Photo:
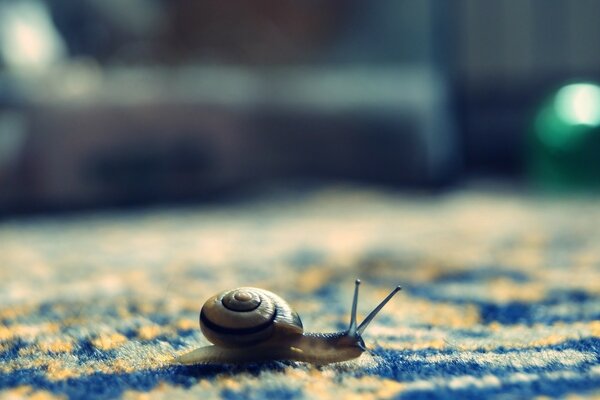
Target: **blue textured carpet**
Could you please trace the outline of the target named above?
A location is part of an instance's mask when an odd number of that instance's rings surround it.
[[[550,201],[512,196],[467,192],[435,198],[411,198],[366,191],[342,189],[308,194],[301,198],[270,200],[228,206],[31,219],[0,224],[0,396],[11,398],[29,397],[110,398],[266,398],[517,398],[541,396],[559,397],[600,395],[600,203],[597,199]],[[173,356],[207,343],[198,329],[198,312],[205,299],[218,291],[239,286],[255,286],[268,289],[288,300],[301,315],[306,331],[328,332],[346,328],[355,276],[362,279],[359,313],[363,316],[398,283],[406,289],[393,299],[363,336],[370,352],[354,361],[321,367],[291,362],[276,362],[235,366],[169,366]]]

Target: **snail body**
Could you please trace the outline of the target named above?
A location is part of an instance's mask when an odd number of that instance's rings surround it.
[[[401,288],[397,287],[357,326],[356,313],[360,280],[356,279],[349,329],[335,333],[305,333],[300,317],[287,302],[275,294],[266,290],[248,287],[243,287],[222,292],[208,299],[203,306],[200,315],[200,327],[204,335],[213,345],[202,347],[181,355],[175,359],[176,363],[188,365],[197,364],[235,364],[249,362],[280,360],[298,361],[321,365],[358,358],[366,349],[361,335],[372,320],[385,305]]]

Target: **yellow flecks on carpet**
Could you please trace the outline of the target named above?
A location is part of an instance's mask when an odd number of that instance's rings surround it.
[[[147,326],[144,326],[138,329],[138,337],[142,340],[151,340],[155,338],[161,334],[161,329],[159,326],[155,325],[151,325]]]
[[[55,394],[42,390],[31,393],[28,398],[31,400],[47,400],[64,399],[67,397],[63,396],[56,396]]]
[[[240,377],[220,377],[218,378],[217,379],[217,383],[220,387],[234,391],[238,391],[240,390],[242,386],[240,382],[241,381]]]
[[[205,400],[216,399],[222,399],[221,390],[215,383],[205,379],[199,379],[192,387],[188,388],[161,383],[149,393],[145,392],[140,392],[133,390],[124,391],[122,398],[128,400],[171,399],[175,398],[176,399],[188,397],[201,399]]]
[[[530,342],[529,345],[532,346],[546,346],[555,345],[563,342],[568,339],[563,335],[551,335],[544,338]]]
[[[38,346],[39,350],[45,353],[67,353],[71,352],[73,348],[73,344],[70,340],[56,339],[51,340],[38,342]]]
[[[34,325],[19,324],[11,325],[10,328],[5,326],[0,326],[0,341],[7,341],[15,338],[26,339],[32,339],[37,337],[42,334],[51,334],[59,331],[59,325],[55,323],[43,323]]]
[[[51,339],[47,341],[41,341],[19,349],[19,356],[23,357],[28,356],[39,356],[43,354],[59,354],[70,353],[73,349],[73,344],[70,340],[58,339]]]
[[[166,394],[173,389],[173,386],[168,385],[161,381],[154,389],[153,387],[152,393],[143,393],[131,391],[128,391],[123,394],[123,398],[129,399],[142,400],[149,400],[154,398],[158,395]]]
[[[171,364],[173,360],[174,356],[173,354],[168,352],[153,354],[149,354],[143,361],[140,365],[144,365],[148,368],[155,368]]]
[[[496,321],[494,321],[489,324],[488,323],[488,327],[491,331],[496,332],[497,332],[501,331],[504,327],[504,325]]]
[[[453,264],[446,260],[422,260],[417,263],[414,268],[408,268],[404,271],[400,271],[401,275],[399,275],[401,281],[406,279],[414,284],[417,283],[428,283],[449,276],[470,271],[457,263]],[[389,269],[395,272],[393,264]]]
[[[571,394],[564,397],[568,400],[600,400],[600,391],[595,391],[590,393],[586,393],[585,395]]]
[[[587,250],[589,251],[582,251],[577,254],[577,253],[572,256],[573,267],[588,269],[589,268],[594,268],[594,266],[600,264],[600,257],[597,253],[597,251],[593,251]]]
[[[451,348],[462,351],[476,351],[480,350],[495,351],[499,348],[507,348],[520,349],[538,347],[547,347],[561,344],[573,340],[580,340],[587,337],[598,337],[600,326],[600,321],[567,324],[560,322],[551,325],[538,324],[534,325],[517,324],[513,325],[504,325],[497,323],[491,324],[476,331],[482,336],[467,338],[454,334],[448,329],[433,330],[395,329],[391,327],[374,327],[371,333],[374,338],[367,341],[367,346],[372,348],[379,347],[400,350],[442,349]]]
[[[2,393],[3,398],[10,399],[19,399],[24,397],[31,393],[33,390],[31,387],[27,386],[20,386],[13,389],[8,390],[0,392],[1,395]]]
[[[373,377],[351,378],[340,378],[339,372],[334,369],[321,370],[316,368],[308,367],[307,369],[290,368],[285,370],[285,374],[267,372],[259,375],[258,377],[246,374],[242,374],[231,377],[218,378],[213,381],[201,379],[185,391],[196,397],[209,398],[220,398],[223,390],[230,391],[242,397],[246,396],[253,398],[254,390],[271,386],[276,390],[280,387],[299,390],[304,398],[321,398],[370,399],[389,398],[399,395],[405,385],[395,381]],[[134,391],[128,391],[122,396],[127,399],[138,400],[144,400],[150,398],[177,398],[184,390],[180,387],[166,384],[162,384],[153,390],[151,394]],[[274,386],[270,385],[283,378],[285,383],[279,382]]]
[[[20,386],[10,390],[0,391],[0,398],[4,400],[18,400],[22,399],[39,400],[50,400],[65,399],[67,396],[58,396],[51,393],[47,391],[35,391],[32,387],[28,386]]]
[[[150,400],[154,397],[149,393],[145,393],[133,391],[130,390],[123,393],[123,398],[129,400]]]
[[[327,397],[328,389],[331,385],[331,378],[328,373],[329,371],[322,373],[316,369],[312,369],[308,372],[308,376],[301,378],[301,382],[305,384],[304,388],[304,392],[307,398],[318,398],[323,396]],[[344,393],[341,387],[338,394],[339,394],[338,398],[343,398]]]
[[[125,305],[120,304],[115,307],[116,308],[116,312],[119,317],[123,319],[126,318],[130,318],[131,316],[131,314],[128,309],[126,305]]]
[[[480,320],[479,309],[475,305],[469,304],[433,303],[420,299],[405,297],[402,302],[392,302],[388,303],[386,312],[390,312],[420,323],[441,326],[445,326],[457,328],[475,326]]]
[[[592,321],[590,324],[590,328],[591,332],[594,337],[600,337],[600,321],[596,320],[598,321]]]
[[[497,261],[500,263],[526,269],[531,269],[533,270],[540,267],[544,262],[544,253],[541,248],[531,247],[520,247],[497,255]]]
[[[302,388],[306,398],[340,398],[356,400],[363,399],[371,400],[369,399],[391,398],[398,395],[402,390],[403,384],[396,381],[374,377],[346,378],[341,382],[337,382],[337,373],[333,370],[320,371],[315,369],[307,371],[288,371],[287,373],[293,382],[297,383]]]
[[[404,384],[388,379],[381,379],[374,377],[364,377],[362,378],[352,378],[344,380],[344,382],[348,388],[353,388],[352,390],[348,390],[348,393],[343,397],[349,399],[371,399],[392,398],[398,395],[402,391]]]
[[[499,303],[513,302],[515,301],[534,302],[542,300],[546,295],[546,291],[547,287],[541,283],[530,283],[526,284],[518,283],[512,280],[504,278],[499,278],[483,283],[489,299]]]
[[[78,376],[80,375],[78,371],[66,367],[59,361],[53,360],[49,362],[48,361],[47,366],[46,377],[51,380],[62,380]]]
[[[388,379],[383,379],[385,380],[378,381],[381,386],[377,394],[377,398],[391,398],[397,396],[397,394],[401,392],[404,386],[404,385],[396,381]]]
[[[40,353],[39,349],[35,346],[34,345],[30,345],[19,349],[18,353],[20,357],[24,357],[28,356],[37,355]]]
[[[15,319],[20,316],[24,316],[30,314],[33,307],[30,305],[17,305],[9,307],[0,309],[0,319],[7,320]]]
[[[128,341],[126,337],[118,333],[114,333],[110,334],[102,334],[91,341],[92,345],[97,348],[101,350],[111,350],[116,348],[122,345]]]
[[[13,338],[13,331],[11,330],[7,327],[0,325],[0,341],[7,341]]]
[[[199,330],[199,324],[197,320],[185,319],[180,319],[175,322],[175,327],[179,330],[193,330],[198,328]]]
[[[108,373],[126,373],[134,371],[136,367],[129,361],[125,360],[117,359],[116,360],[112,360],[109,364],[107,370]]]
[[[298,276],[297,284],[295,285],[296,289],[303,293],[310,293],[315,291],[322,287],[325,282],[331,282],[333,276],[336,271],[330,268],[314,267],[316,268],[310,268],[308,269]]]

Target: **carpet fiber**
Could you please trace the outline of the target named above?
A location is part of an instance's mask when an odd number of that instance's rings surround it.
[[[180,209],[88,214],[9,221],[0,224],[0,396],[47,398],[223,398],[442,398],[585,397],[600,394],[600,209],[598,199],[544,200],[471,191],[435,197],[410,197],[352,189],[338,189],[236,204]],[[254,286],[271,290],[287,300],[300,314],[306,331],[329,332],[344,329],[348,322],[354,278],[362,278],[359,313],[362,318],[398,283],[405,289],[390,302],[363,336],[369,350],[357,360],[321,367],[288,361],[240,366],[178,366],[169,364],[174,356],[207,343],[198,328],[198,313],[203,301],[216,292],[239,286]]]

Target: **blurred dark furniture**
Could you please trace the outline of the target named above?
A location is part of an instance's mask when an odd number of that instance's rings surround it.
[[[447,181],[455,171],[456,161],[445,99],[443,82],[438,75],[417,69],[288,69],[253,73],[236,69],[216,68],[175,71],[145,71],[141,80],[139,70],[124,70],[105,78],[83,99],[55,96],[31,104],[20,111],[26,122],[19,156],[12,172],[13,186],[0,197],[13,210],[57,209],[191,200],[276,181],[285,184],[295,181],[347,180],[393,185],[426,187]],[[143,87],[142,94],[126,86],[130,81]]]

